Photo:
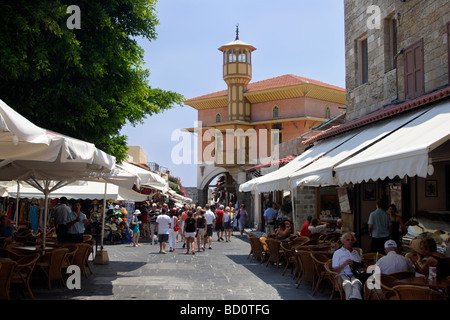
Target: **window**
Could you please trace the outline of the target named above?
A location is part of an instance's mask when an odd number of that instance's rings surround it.
[[[389,18],[385,19],[384,26],[384,34],[385,38],[384,43],[385,65],[385,73],[396,68],[396,61],[395,57],[397,53],[397,21],[394,16],[393,18]]]
[[[278,106],[274,106],[272,112],[272,118],[274,119],[278,119],[279,117],[279,108]]]
[[[330,109],[328,106],[326,109],[326,116],[325,114],[326,119],[330,119],[331,118]]]
[[[363,85],[364,84],[368,82],[368,49],[367,38],[365,38],[356,41],[357,63],[357,86]]]
[[[278,156],[279,146],[282,142],[282,123],[272,124],[271,137],[271,156]]]
[[[409,99],[417,97],[423,94],[425,90],[424,87],[424,66],[423,43],[423,38],[421,40],[408,47],[404,51],[404,73],[405,99]]]
[[[216,115],[216,123],[220,123],[221,121],[221,115],[222,114],[218,113]]]

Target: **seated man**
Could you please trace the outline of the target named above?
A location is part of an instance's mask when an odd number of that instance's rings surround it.
[[[380,269],[380,273],[386,274],[403,271],[409,271],[414,272],[414,269],[409,259],[397,253],[397,243],[393,240],[389,240],[384,243],[386,255],[378,260],[377,265]]]
[[[3,247],[7,245],[13,241],[14,233],[14,228],[10,225],[8,223],[8,218],[6,215],[2,215],[1,217],[0,230],[0,247]]]
[[[343,235],[341,239],[343,246],[333,254],[332,263],[332,270],[340,274],[343,280],[343,284],[342,284],[345,294],[346,300],[361,300],[362,298],[361,292],[362,288],[362,284],[360,280],[355,277],[352,272],[350,266],[355,262],[361,263],[361,257],[357,251],[353,249],[353,245],[356,239],[352,232],[348,232]]]

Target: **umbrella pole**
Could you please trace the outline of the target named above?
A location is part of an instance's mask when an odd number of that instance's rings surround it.
[[[16,203],[15,214],[15,218],[16,226],[18,226],[19,218],[18,216],[19,214],[20,195],[20,184],[18,180],[17,182],[17,194]]]
[[[42,248],[44,248],[45,250],[46,244],[46,228],[48,213],[48,204],[49,186],[49,182],[47,179],[45,182],[44,191],[45,199],[44,212],[43,227],[43,231]]]
[[[101,231],[101,238],[100,243],[101,241],[100,251],[96,252],[94,260],[94,264],[106,264],[109,262],[109,258],[108,254],[106,250],[103,250],[104,230],[106,211],[106,203],[107,187],[107,183],[105,183],[104,195],[103,204],[103,208],[102,221],[101,226],[102,224]]]

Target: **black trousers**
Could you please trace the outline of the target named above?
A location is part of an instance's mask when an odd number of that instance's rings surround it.
[[[383,254],[385,254],[384,247],[385,242],[389,240],[391,238],[387,237],[383,237],[385,238],[372,238],[372,252],[377,252]]]

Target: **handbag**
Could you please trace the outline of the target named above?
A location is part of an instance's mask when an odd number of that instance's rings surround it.
[[[179,226],[177,225],[174,226],[174,231],[179,231]]]
[[[362,284],[364,285],[367,280],[370,276],[365,270],[359,270],[362,268],[366,268],[365,265],[359,262],[353,261],[353,263],[354,264],[350,265],[350,268],[355,278],[356,278],[361,281]]]

